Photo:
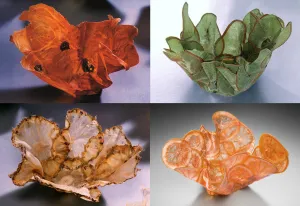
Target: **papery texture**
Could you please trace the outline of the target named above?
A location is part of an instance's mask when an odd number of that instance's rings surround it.
[[[32,116],[23,120],[12,132],[12,141],[13,145],[21,150],[22,154],[22,161],[15,172],[10,175],[15,185],[22,186],[31,181],[36,181],[44,185],[54,188],[59,191],[76,194],[82,198],[91,201],[98,201],[101,194],[97,187],[112,184],[120,184],[136,176],[138,171],[137,166],[140,159],[139,155],[142,149],[140,146],[133,146],[125,135],[121,126],[116,126],[106,130],[103,132],[96,119],[80,109],[74,109],[67,112],[65,124],[65,128],[61,129],[54,123],[42,117],[36,116]]]
[[[101,22],[84,22],[76,26],[71,25],[62,15],[53,8],[44,4],[38,4],[30,7],[28,11],[24,11],[20,16],[20,20],[31,22],[27,27],[19,31],[14,32],[10,39],[24,55],[21,62],[22,66],[33,73],[38,77],[49,84],[68,93],[73,96],[80,95],[86,95],[99,93],[101,89],[109,87],[112,83],[109,74],[123,69],[127,70],[139,63],[139,57],[134,45],[133,39],[137,36],[138,30],[134,26],[128,25],[118,25],[120,19],[109,15],[109,19]]]
[[[216,112],[213,116],[213,121],[216,128],[216,132],[209,132],[203,126],[198,130],[193,130],[189,132],[183,137],[169,140],[163,147],[162,156],[163,161],[166,166],[180,173],[186,177],[195,181],[203,185],[211,195],[217,194],[222,195],[228,195],[238,190],[247,186],[252,183],[272,174],[280,173],[285,171],[288,165],[289,160],[287,151],[276,138],[269,134],[262,134],[258,146],[254,149],[254,143],[255,139],[251,130],[234,116],[227,112]]]

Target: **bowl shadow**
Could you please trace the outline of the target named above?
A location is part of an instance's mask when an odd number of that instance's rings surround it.
[[[203,205],[208,206],[241,206],[239,205],[248,206],[258,205],[261,206],[268,206],[267,202],[249,187],[247,187],[234,193],[228,196],[212,196],[208,195],[206,191],[204,189],[193,202],[190,206],[199,206]]]
[[[51,206],[55,205],[60,206],[88,206],[92,205],[105,206],[107,205],[105,200],[102,195],[98,203],[86,201],[78,197],[73,194],[70,194],[59,192],[54,189],[47,187],[41,185],[37,183],[33,183],[25,187],[14,191],[0,197],[1,205],[20,206]]]

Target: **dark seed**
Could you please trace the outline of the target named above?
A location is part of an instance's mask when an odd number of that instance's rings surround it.
[[[70,49],[69,43],[65,41],[61,44],[60,49],[62,51]]]
[[[34,67],[35,71],[40,72],[43,70],[41,65],[37,65]]]
[[[82,62],[83,71],[86,72],[93,72],[94,71],[94,67],[91,63],[90,65],[87,59],[83,59]]]

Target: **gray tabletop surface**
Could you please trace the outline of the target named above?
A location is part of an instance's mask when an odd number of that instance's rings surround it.
[[[245,104],[236,105],[234,104],[207,104],[203,105],[191,104],[179,105],[175,104],[171,105],[151,105],[151,124],[150,128],[151,132],[150,143],[151,173],[151,204],[155,206],[159,205],[184,206],[281,206],[285,205],[292,206],[299,206],[300,164],[300,152],[299,148],[300,144],[299,131],[300,109],[300,105],[260,104],[251,105]],[[164,145],[171,138],[181,137],[192,129],[199,129],[202,124],[210,131],[215,131],[211,118],[213,113],[220,110],[230,112],[236,116],[253,131],[256,141],[257,146],[259,138],[262,133],[269,133],[275,136],[289,152],[289,165],[286,171],[281,174],[274,174],[259,181],[255,182],[245,189],[236,192],[228,196],[209,196],[203,186],[166,167],[161,160],[161,152]]]
[[[186,0],[152,0],[151,5],[151,87],[151,102],[164,103],[185,103],[192,102],[217,103],[221,102],[228,103],[237,103],[241,102],[252,103],[273,103],[300,102],[300,72],[298,64],[300,52],[298,37],[300,36],[300,0],[289,0],[285,1],[279,0],[200,0],[188,0],[190,17],[196,25],[203,14],[211,12],[217,14],[217,20],[221,33],[233,19],[243,19],[244,15],[253,9],[258,8],[264,13],[274,14],[282,18],[286,23],[292,20],[293,26],[293,30],[290,39],[281,47],[273,53],[271,60],[265,71],[256,84],[247,91],[235,97],[222,97],[215,94],[210,94],[203,90],[187,76],[183,70],[175,63],[169,60],[163,53],[163,48],[168,48],[165,38],[169,36],[178,36],[182,30],[181,8]]]
[[[90,205],[109,206],[124,206],[128,203],[142,200],[142,187],[150,188],[150,145],[149,138],[150,134],[149,129],[149,107],[146,105],[137,105],[134,107],[130,105],[114,105],[84,104],[75,106],[83,109],[92,115],[97,116],[98,123],[105,129],[117,125],[122,125],[126,134],[133,144],[143,146],[142,159],[138,166],[141,170],[136,177],[119,185],[113,185],[99,188],[102,193],[99,203],[93,203],[85,201],[74,195],[58,192],[54,189],[42,186],[36,183],[29,183],[23,187],[18,187],[14,185],[8,175],[17,169],[18,164],[21,160],[21,155],[20,151],[12,146],[11,141],[11,129],[17,125],[23,117],[31,115],[40,115],[58,123],[61,128],[63,128],[66,111],[75,107],[73,105],[63,104],[45,105],[0,105],[0,161],[1,165],[0,176],[0,206],[86,206]]]
[[[128,103],[148,103],[150,100],[150,53],[149,49],[150,45],[150,17],[149,0],[133,0],[129,1],[115,0],[106,1],[106,0],[96,2],[92,0],[59,0],[55,1],[49,0],[34,0],[30,1],[16,0],[1,0],[0,3],[0,102],[15,103],[63,102],[65,103],[78,102]],[[128,71],[122,71],[114,73],[110,75],[113,85],[103,91],[101,97],[97,95],[78,99],[74,99],[63,92],[53,87],[49,86],[44,82],[31,73],[22,68],[20,62],[23,55],[9,40],[9,37],[14,31],[22,29],[25,25],[18,18],[21,12],[28,9],[30,5],[33,5],[41,2],[53,6],[67,18],[71,24],[76,25],[83,21],[99,21],[106,20],[109,13],[114,16],[123,18],[121,24],[129,24],[136,25],[139,29],[139,35],[136,39],[136,45],[140,58],[140,63]]]

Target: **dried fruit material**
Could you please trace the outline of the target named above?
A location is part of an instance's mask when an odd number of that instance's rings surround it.
[[[270,61],[273,51],[285,43],[290,37],[292,30],[292,23],[290,22],[285,26],[284,22],[277,16],[270,14],[263,14],[257,9],[252,10],[245,16],[243,20],[235,20],[230,24],[221,36],[217,23],[217,17],[211,13],[204,14],[199,23],[195,26],[190,18],[188,14],[188,4],[185,3],[182,10],[183,20],[183,30],[179,38],[171,36],[166,39],[170,49],[165,49],[164,54],[171,60],[180,65],[190,78],[198,84],[202,88],[208,92],[214,93],[225,96],[234,96],[249,89],[258,79],[262,74]]]
[[[195,181],[203,185],[207,190],[208,194],[213,195],[228,195],[238,190],[247,186],[252,183],[272,174],[281,173],[287,169],[289,161],[287,150],[284,147],[276,138],[269,134],[262,134],[259,141],[259,145],[254,148],[254,144],[255,140],[251,130],[233,115],[227,112],[220,111],[215,113],[212,118],[216,128],[216,132],[209,132],[202,126],[197,130],[193,130],[189,132],[183,137],[169,140],[164,146],[162,152],[162,158],[164,163],[167,167],[180,173],[186,177]]]
[[[84,22],[76,26],[71,25],[62,15],[53,8],[44,4],[38,4],[30,7],[28,11],[24,11],[20,16],[20,20],[31,22],[25,29],[14,32],[10,39],[24,55],[21,62],[22,66],[27,70],[31,72],[44,81],[53,86],[64,91],[72,96],[83,95],[89,95],[99,93],[101,89],[109,87],[112,83],[109,74],[123,69],[127,70],[139,63],[139,57],[134,44],[134,39],[138,33],[138,29],[130,25],[118,25],[120,19],[108,15],[109,19],[101,22]]]
[[[96,119],[82,110],[78,109],[74,109],[67,112],[64,129],[60,129],[56,124],[42,117],[36,116],[32,116],[21,121],[19,125],[12,130],[12,141],[13,145],[21,150],[22,154],[22,161],[15,172],[10,175],[14,184],[20,186],[24,185],[30,181],[36,181],[43,185],[51,187],[59,191],[75,194],[86,200],[98,202],[101,194],[97,187],[112,184],[120,184],[136,176],[138,171],[137,166],[140,159],[139,155],[142,149],[140,146],[133,146],[129,140],[125,135],[121,126],[117,126],[107,129],[103,132]]]

